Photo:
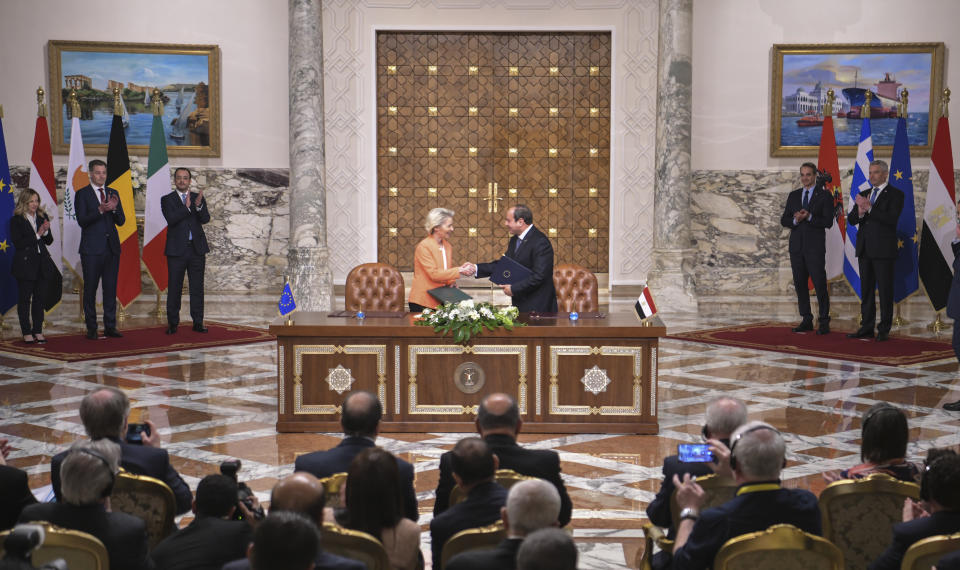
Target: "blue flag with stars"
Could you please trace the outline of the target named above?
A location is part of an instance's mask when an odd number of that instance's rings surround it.
[[[292,312],[296,309],[296,305],[290,284],[287,282],[284,287],[278,305],[279,311],[282,316],[285,316]]]
[[[900,303],[919,289],[918,260],[918,242],[912,173],[906,119],[901,116],[898,120],[891,159],[888,183],[902,191],[904,195],[904,205],[896,227],[898,253],[894,270],[894,302]]]
[[[2,125],[2,117],[0,117],[0,314],[6,314],[9,310],[17,305],[18,289],[16,280],[10,272],[15,251],[10,236],[10,223],[15,207],[15,198],[5,144]]]

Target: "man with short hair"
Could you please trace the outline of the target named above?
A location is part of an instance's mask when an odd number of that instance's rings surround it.
[[[93,440],[106,439],[119,445],[121,450],[120,464],[131,473],[153,477],[166,483],[175,496],[177,507],[177,514],[182,514],[190,510],[193,499],[189,487],[171,465],[168,452],[160,447],[161,437],[152,421],[146,420],[150,433],[145,432],[141,434],[143,445],[131,444],[125,441],[130,405],[129,399],[123,391],[113,387],[103,387],[88,394],[82,399],[79,412],[87,436]],[[59,501],[61,496],[60,465],[67,453],[62,451],[51,459],[51,483],[56,497]]]
[[[506,503],[508,491],[494,481],[494,476],[499,462],[490,447],[480,438],[471,437],[459,440],[451,453],[453,476],[457,484],[466,495],[466,499],[433,518],[430,524],[432,559],[435,566],[439,566],[443,547],[450,538],[460,531],[492,524],[500,517],[501,509]]]
[[[109,567],[113,570],[140,570],[148,566],[147,554],[148,548],[146,525],[142,519],[125,513],[110,512],[110,497],[118,469],[120,454],[119,445],[106,439],[91,441],[78,441],[70,449],[63,460],[61,469],[63,499],[61,503],[41,503],[26,507],[20,515],[19,522],[47,521],[58,526],[91,534],[103,543],[109,556]]]
[[[275,513],[271,512],[257,527],[248,550],[248,559],[253,570],[310,570],[314,568],[314,561],[320,548],[320,536],[316,525],[302,514],[285,511]]]
[[[445,570],[483,570],[491,568],[502,570],[513,570],[516,566],[517,552],[525,538],[530,534],[540,529],[559,526],[557,518],[560,511],[560,498],[554,486],[541,479],[531,479],[515,484],[509,489],[506,506],[501,508],[501,516],[507,536],[494,550],[472,550],[456,555],[448,561]]]
[[[847,335],[852,338],[873,338],[876,319],[875,288],[879,295],[881,319],[877,327],[876,342],[887,341],[893,318],[894,272],[898,249],[897,224],[904,205],[904,193],[887,182],[888,164],[881,160],[873,160],[869,167],[869,182],[872,188],[865,189],[856,196],[854,205],[847,217],[848,224],[858,226],[855,248],[859,263],[861,302],[861,324],[858,330]]]
[[[577,570],[578,551],[571,535],[559,529],[551,528],[545,528],[532,533],[523,541],[517,554],[517,570]]]
[[[220,570],[224,564],[245,556],[253,528],[250,523],[231,519],[238,507],[238,485],[232,478],[219,474],[212,474],[203,478],[198,485],[193,503],[194,520],[187,526],[160,542],[150,554],[157,570]]]
[[[117,227],[124,225],[126,220],[119,194],[115,189],[106,186],[107,165],[104,161],[95,159],[89,162],[88,169],[90,184],[78,190],[75,195],[76,220],[82,230],[79,248],[83,278],[83,307],[88,339],[97,340],[96,296],[98,284],[102,285],[103,315],[104,333],[106,337],[123,337],[116,327],[116,300],[121,246]]]
[[[523,448],[517,444],[517,438],[523,425],[515,399],[504,393],[493,393],[482,399],[476,421],[477,431],[498,458],[500,468],[513,470],[523,475],[545,479],[556,487],[561,500],[559,519],[561,526],[567,525],[571,520],[572,504],[562,479],[559,455],[554,450],[537,450]],[[439,466],[439,477],[434,508],[435,516],[446,510],[449,504],[449,496],[454,484],[451,466],[452,462],[451,451],[441,455]]]
[[[732,434],[729,461],[733,475],[739,485],[737,495],[725,504],[699,512],[705,498],[704,491],[688,473],[682,480],[675,475],[674,483],[677,487],[676,499],[681,511],[673,554],[673,568],[677,570],[710,568],[719,549],[727,540],[743,534],[763,530],[775,524],[791,524],[806,532],[821,535],[821,517],[816,497],[807,490],[781,488],[780,473],[785,464],[785,443],[779,431],[767,423],[754,421],[743,425]]]
[[[354,457],[367,448],[376,446],[376,440],[379,430],[379,423],[382,416],[382,404],[374,394],[366,391],[355,391],[347,395],[342,406],[341,423],[345,437],[337,446],[329,450],[312,452],[299,456],[295,461],[295,471],[306,471],[321,479],[337,473],[347,472]],[[416,494],[413,486],[414,476],[413,465],[397,457],[398,467],[404,491],[404,512],[406,517],[416,522],[419,517]]]
[[[197,192],[189,192],[192,176],[189,169],[180,166],[174,173],[175,190],[161,197],[161,212],[167,224],[165,251],[168,268],[167,312],[168,328],[165,334],[175,334],[178,327],[184,276],[185,272],[189,278],[190,312],[195,332],[205,333],[209,330],[203,325],[204,313],[204,280],[205,256],[209,249],[203,226],[210,221],[210,214],[205,201],[202,188]]]

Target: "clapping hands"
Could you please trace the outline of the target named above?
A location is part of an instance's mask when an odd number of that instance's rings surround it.
[[[100,204],[99,208],[101,213],[110,212],[115,210],[119,204],[119,197],[115,194],[110,194],[106,202]]]

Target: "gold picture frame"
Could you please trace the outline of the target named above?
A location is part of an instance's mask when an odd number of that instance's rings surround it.
[[[50,40],[48,44],[50,111],[53,153],[68,154],[70,131],[66,127],[73,118],[66,102],[70,89],[77,87],[81,104],[81,131],[87,155],[106,155],[113,110],[113,87],[121,87],[126,115],[125,119],[128,150],[131,155],[148,155],[153,118],[147,98],[154,88],[159,88],[165,100],[163,120],[168,156],[219,157],[221,152],[220,113],[220,51],[218,45],[123,43]]]
[[[903,87],[908,89],[908,133],[912,156],[929,156],[932,146],[942,85],[945,47],[942,42],[922,43],[834,44],[775,44],[772,49],[772,81],[770,111],[770,154],[774,157],[814,157],[818,154],[820,130],[817,120],[822,121],[822,106],[829,88],[835,91],[834,124],[839,156],[855,157],[860,128],[859,106],[852,102],[868,87],[873,94],[871,109],[871,126],[874,152],[889,155],[892,151],[896,120],[894,99]]]

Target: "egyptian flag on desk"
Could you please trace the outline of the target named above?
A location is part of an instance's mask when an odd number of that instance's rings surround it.
[[[107,154],[108,169],[106,185],[118,192],[125,217],[125,223],[117,228],[121,245],[120,265],[117,286],[117,299],[123,308],[127,307],[141,294],[140,256],[129,158],[119,103],[119,95],[117,95]]]
[[[648,286],[644,285],[643,289],[635,304],[635,310],[640,320],[649,318],[656,314],[657,310],[654,303],[651,293]]]

